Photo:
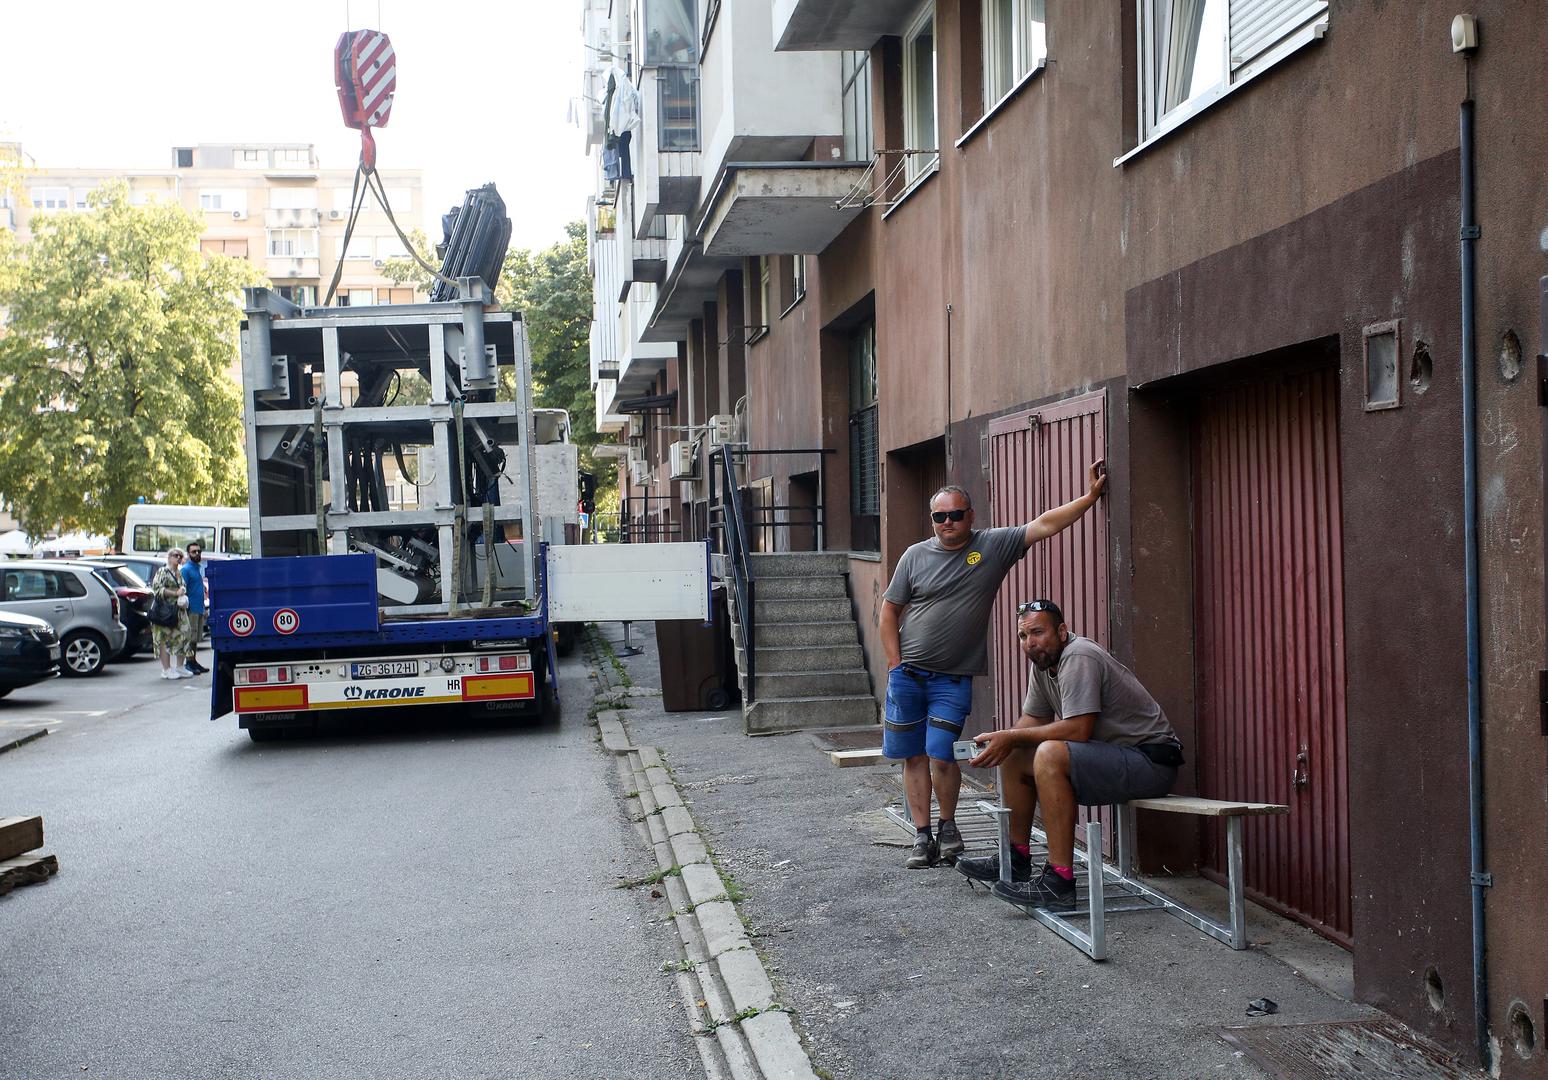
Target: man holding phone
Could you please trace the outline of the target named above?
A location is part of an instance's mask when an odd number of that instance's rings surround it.
[[[982,750],[969,762],[976,767],[1002,766],[1003,797],[1010,812],[1011,881],[1001,883],[999,855],[958,860],[956,868],[970,879],[993,884],[994,894],[1022,906],[1069,912],[1075,907],[1074,844],[1077,805],[1100,806],[1169,794],[1183,760],[1180,743],[1162,709],[1134,675],[1098,643],[1071,633],[1058,606],[1050,600],[1036,600],[1017,606],[1017,636],[1023,654],[1033,663],[1021,716],[1012,728],[975,736]],[[1048,861],[1035,876],[1032,872],[1029,843],[1033,815],[1040,805],[1047,838]]]
[[[1034,543],[1050,538],[1072,525],[1100,498],[1106,483],[1103,461],[1091,464],[1087,494],[1045,512],[1029,524],[976,531],[970,498],[960,486],[943,486],[928,501],[934,537],[906,549],[885,592],[878,628],[889,668],[883,728],[883,756],[903,760],[906,799],[917,833],[906,866],[925,868],[943,859],[953,863],[964,847],[954,817],[961,785],[961,768],[951,751],[970,711],[973,677],[987,673],[987,633],[990,610],[1003,579]],[[939,835],[932,829],[930,811],[932,788],[940,810]]]

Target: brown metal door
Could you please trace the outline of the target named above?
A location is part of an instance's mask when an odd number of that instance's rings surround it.
[[[1246,827],[1245,866],[1248,893],[1344,945],[1351,943],[1346,766],[1345,672],[1337,371],[1327,369],[1262,381],[1207,397],[1198,404],[1194,432],[1195,598],[1199,739],[1197,751],[1201,795],[1290,805],[1288,817],[1249,818]],[[1218,829],[1207,829],[1206,867],[1218,874],[1225,868]]]
[[[1039,598],[1052,599],[1059,604],[1072,631],[1109,646],[1107,517],[1101,505],[1057,537],[1034,546],[1025,559],[1011,571],[996,600],[991,634],[997,727],[1010,727],[1019,716],[1030,668],[1016,641],[1014,611],[1019,602]],[[1105,393],[1097,391],[1028,412],[1009,415],[993,422],[989,430],[991,518],[996,527],[1028,522],[1047,509],[1076,498],[1086,490],[1088,465],[1106,454]]]

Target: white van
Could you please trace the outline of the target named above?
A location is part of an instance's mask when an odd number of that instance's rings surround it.
[[[172,547],[185,548],[189,543],[200,542],[206,558],[246,558],[252,553],[249,509],[245,507],[202,507],[137,503],[127,507],[122,554],[159,557]]]

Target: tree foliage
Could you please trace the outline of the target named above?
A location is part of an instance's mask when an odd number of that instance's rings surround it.
[[[180,207],[166,203],[132,206],[126,185],[115,182],[92,195],[92,212],[34,216],[32,241],[0,250],[0,306],[9,316],[0,344],[0,488],[23,527],[36,533],[58,526],[110,533],[119,544],[126,507],[137,499],[194,504],[240,504],[245,501],[245,467],[241,439],[241,392],[230,371],[236,359],[241,287],[260,280],[246,261],[201,253],[198,242],[203,223]]]

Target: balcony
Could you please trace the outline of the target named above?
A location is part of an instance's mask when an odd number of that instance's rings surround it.
[[[704,252],[712,256],[807,255],[820,254],[863,210],[855,199],[839,204],[864,178],[868,167],[849,163],[787,162],[783,163],[729,163],[715,192],[711,197],[699,230]]]
[[[636,236],[648,230],[656,215],[681,215],[691,212],[698,198],[700,183],[697,83],[690,68],[664,68],[642,70],[640,81],[642,121],[638,137],[630,148],[637,195],[634,218]]]
[[[285,228],[318,228],[320,223],[320,214],[317,208],[271,208],[265,210],[265,227],[270,229]]]
[[[773,0],[772,21],[775,48],[782,51],[839,50],[868,50],[883,36],[901,33],[908,19],[919,7],[918,0]]]
[[[657,287],[649,284],[639,284],[631,288],[628,299],[619,306],[619,321],[618,338],[622,350],[617,387],[619,396],[633,396],[649,392],[650,384],[664,372],[668,362],[677,358],[677,340],[646,341],[643,336],[655,306]]]
[[[265,273],[271,282],[292,282],[298,279],[310,279],[314,281],[320,279],[319,259],[315,256],[269,256],[265,263]]]

